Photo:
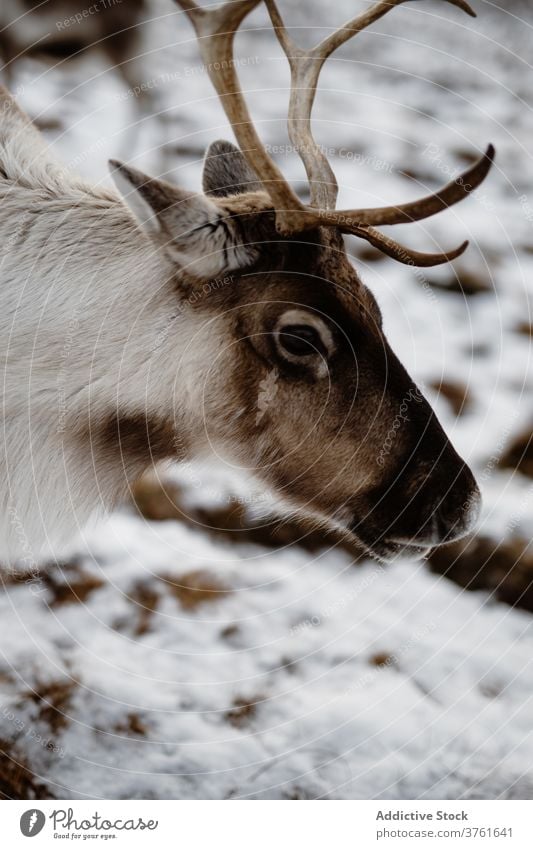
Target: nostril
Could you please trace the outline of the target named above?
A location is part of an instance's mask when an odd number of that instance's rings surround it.
[[[394,521],[388,524],[387,541],[400,544],[418,545],[430,548],[459,539],[472,531],[479,517],[481,501],[480,491],[470,470],[464,463],[447,464],[436,479],[429,474],[425,476],[422,485],[418,484],[415,495],[412,480],[402,489],[392,505],[396,512]]]
[[[447,543],[459,539],[472,531],[478,521],[481,505],[481,494],[473,478],[469,490],[462,489],[468,493],[462,501],[456,498],[450,501],[446,500],[442,503],[436,512],[438,535],[438,543]]]

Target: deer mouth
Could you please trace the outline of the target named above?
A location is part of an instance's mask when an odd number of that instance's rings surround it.
[[[446,442],[442,452],[446,451],[445,461],[438,466],[434,463],[430,474],[422,467],[422,472],[403,480],[400,476],[384,497],[379,498],[379,493],[367,499],[365,512],[361,515],[364,504],[354,505],[349,529],[373,557],[387,562],[402,557],[418,560],[427,556],[433,549],[446,545],[471,534],[477,524],[481,507],[481,493],[470,469],[455,453]]]
[[[350,531],[364,548],[370,557],[382,563],[389,563],[401,559],[408,559],[412,561],[423,560],[438,543],[431,532],[420,538],[412,537],[391,537],[379,532],[376,528],[366,527],[359,522],[351,524]]]
[[[385,539],[370,544],[361,539],[359,533],[357,536],[364,546],[368,554],[374,559],[382,563],[389,563],[401,559],[408,559],[412,561],[418,561],[424,559],[430,552],[434,546],[425,544],[418,544],[414,542],[400,541]]]

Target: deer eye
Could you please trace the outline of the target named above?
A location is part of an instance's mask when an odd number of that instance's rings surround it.
[[[328,362],[335,350],[334,338],[332,332],[327,323],[321,316],[300,308],[294,308],[285,311],[280,317],[274,329],[275,344],[279,355],[289,364],[310,370],[317,379],[326,377],[329,372]]]
[[[286,352],[293,356],[300,357],[312,356],[318,353],[325,353],[324,345],[321,338],[320,334],[316,328],[310,325],[302,324],[293,324],[283,326],[279,332],[278,338],[280,347]]]

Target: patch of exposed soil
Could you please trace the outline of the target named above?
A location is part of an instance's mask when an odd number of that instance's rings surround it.
[[[476,273],[470,270],[462,269],[458,269],[455,271],[448,271],[446,275],[428,277],[428,281],[431,286],[444,291],[470,297],[482,294],[493,293],[494,289],[490,280],[481,273]]]
[[[43,782],[36,778],[24,762],[13,746],[5,741],[0,740],[0,799],[9,800],[54,799],[54,795]]]
[[[466,589],[473,590],[485,590],[491,592],[495,598],[510,605],[533,611],[533,549],[530,542],[518,537],[499,542],[483,536],[476,536],[456,542],[433,551],[428,559],[432,571],[444,575]]]
[[[166,588],[179,602],[182,608],[186,610],[193,610],[202,605],[219,600],[232,591],[219,581],[216,576],[205,570],[194,570],[181,575],[161,575],[160,577]]]
[[[39,706],[38,719],[46,724],[53,732],[57,732],[69,724],[69,711],[73,694],[77,686],[76,682],[71,680],[53,681],[43,685],[37,685],[26,694],[25,698]]]
[[[148,475],[140,479],[133,489],[134,504],[141,515],[152,521],[179,520],[219,538],[224,538],[233,544],[252,543],[276,549],[296,544],[313,553],[329,547],[338,547],[349,552],[354,559],[358,559],[363,552],[353,541],[347,539],[340,531],[317,529],[310,520],[303,517],[293,517],[287,518],[274,515],[258,519],[251,514],[246,504],[237,499],[209,507],[188,506],[182,488],[173,481],[168,481]]]
[[[455,415],[459,416],[465,413],[469,408],[471,404],[468,387],[464,384],[447,380],[438,381],[438,380],[429,384],[438,394],[443,396],[449,404]]]
[[[235,699],[233,706],[230,710],[226,712],[225,717],[230,724],[236,728],[242,728],[250,724],[256,715],[258,704],[264,700],[263,697],[258,697],[252,700],[239,698]]]
[[[533,426],[527,428],[512,439],[500,460],[499,467],[516,470],[525,475],[533,478]]]

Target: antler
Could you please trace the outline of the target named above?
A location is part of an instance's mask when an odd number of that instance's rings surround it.
[[[311,49],[305,50],[298,47],[289,36],[274,0],[265,0],[276,35],[289,63],[291,74],[291,94],[288,123],[289,135],[294,146],[300,152],[311,186],[311,205],[315,207],[334,208],[337,196],[337,181],[326,157],[313,138],[310,121],[319,78],[323,66],[334,51],[384,15],[393,8],[409,0],[381,0],[365,12],[351,19]],[[476,15],[464,0],[445,0],[471,15]]]
[[[312,135],[311,115],[320,73],[327,58],[339,47],[395,7],[410,0],[379,0],[367,11],[353,18],[308,51],[298,47],[289,36],[274,0],[265,0],[277,38],[288,60],[291,72],[291,90],[288,121],[289,137],[304,164],[310,185],[311,205],[304,205],[296,195],[264,147],[254,127],[237,78],[233,56],[234,35],[245,17],[261,0],[231,0],[212,10],[203,9],[193,0],[175,0],[193,24],[207,70],[243,153],[269,193],[276,211],[276,227],[281,234],[290,235],[321,226],[334,226],[342,232],[359,236],[399,261],[416,266],[430,266],[448,262],[461,254],[466,249],[468,242],[448,253],[424,254],[403,246],[376,230],[373,226],[414,222],[430,217],[463,199],[484,180],[492,164],[495,153],[492,144],[478,161],[437,193],[406,204],[377,208],[334,211],[338,190],[336,178],[327,159]],[[444,0],[474,17],[475,13],[465,0]]]
[[[192,0],[175,0],[193,24],[198,40],[200,52],[213,85],[216,91],[242,151],[249,163],[267,189],[276,210],[276,221],[279,231],[288,234],[296,231],[296,223],[291,213],[305,212],[305,207],[284,178],[281,172],[266,151],[253,125],[234,67],[233,46],[235,33],[245,17],[262,0],[230,0],[221,6],[211,10],[202,9]]]

